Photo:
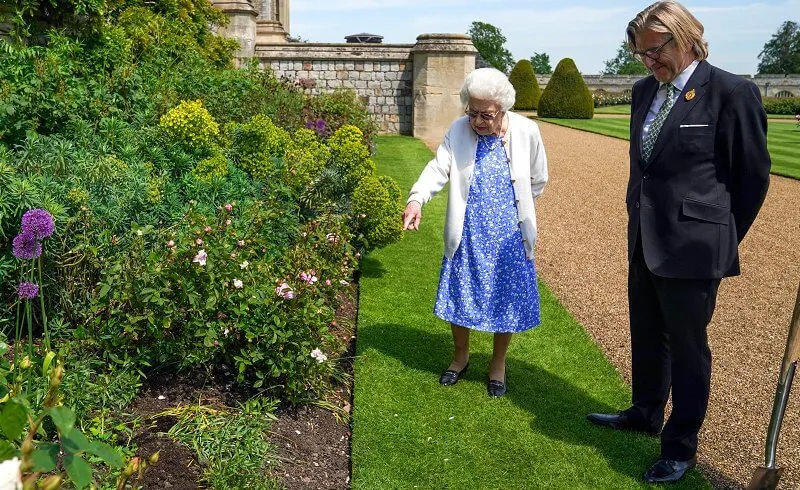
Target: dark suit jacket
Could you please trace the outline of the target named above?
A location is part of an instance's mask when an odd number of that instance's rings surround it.
[[[652,75],[639,81],[633,86],[630,152],[630,179],[627,191],[629,262],[632,257],[640,229],[645,261],[651,272],[662,277],[696,279],[710,279],[739,274],[738,246],[756,217],[767,192],[771,162],[766,143],[767,121],[758,89],[753,83],[701,61],[676,101],[658,136],[649,163],[641,158],[642,125],[659,85]]]

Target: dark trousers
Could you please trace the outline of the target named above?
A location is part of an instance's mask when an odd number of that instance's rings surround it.
[[[697,436],[706,414],[709,395],[712,359],[707,337],[707,326],[713,316],[720,279],[675,279],[656,276],[646,267],[640,238],[629,269],[628,288],[632,350],[632,377],[633,405],[628,414],[645,428],[657,430],[662,428],[665,406],[671,388],[673,409],[661,433],[661,458],[684,461],[693,458],[697,451]]]

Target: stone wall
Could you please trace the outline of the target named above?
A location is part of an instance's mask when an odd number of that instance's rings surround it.
[[[413,82],[413,61],[412,50],[415,44],[324,44],[291,43],[285,44],[256,45],[255,56],[263,67],[271,68],[277,76],[297,83],[309,93],[315,95],[325,92],[332,92],[338,88],[354,89],[375,116],[381,132],[389,133],[412,134]]]

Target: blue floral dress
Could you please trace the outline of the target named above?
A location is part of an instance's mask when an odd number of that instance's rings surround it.
[[[444,258],[434,312],[439,318],[457,325],[477,330],[498,333],[522,332],[540,324],[540,303],[534,262],[527,259],[518,222],[518,216],[506,153],[499,136],[479,136],[473,178],[468,195],[462,239],[452,259]]]

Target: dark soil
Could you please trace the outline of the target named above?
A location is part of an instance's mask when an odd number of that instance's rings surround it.
[[[341,423],[330,411],[317,407],[303,407],[291,413],[284,413],[272,427],[271,441],[277,446],[279,462],[272,472],[288,490],[303,489],[346,489],[350,487],[350,434],[348,425]]]
[[[272,473],[286,489],[350,489],[350,431],[349,418],[352,400],[352,363],[355,342],[354,329],[357,311],[356,299],[347,299],[339,309],[334,333],[349,346],[340,363],[347,375],[345,383],[336,387],[335,392],[326,402],[336,407],[336,413],[318,406],[284,407],[278,412],[278,420],[270,428],[270,440],[275,447],[275,454],[268,463]],[[130,408],[130,412],[142,420],[144,425],[134,434],[134,443],[139,447],[135,455],[145,460],[158,450],[159,456],[157,464],[148,468],[139,484],[145,489],[160,489],[183,490],[204,488],[200,481],[203,469],[191,449],[169,439],[165,433],[178,421],[173,416],[157,416],[167,409],[181,405],[199,403],[234,407],[249,397],[248,393],[236,391],[231,373],[224,368],[216,373],[197,372],[176,374],[151,375],[142,388],[140,395]],[[349,297],[357,298],[355,285]]]

